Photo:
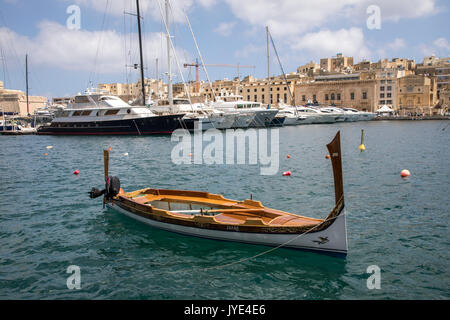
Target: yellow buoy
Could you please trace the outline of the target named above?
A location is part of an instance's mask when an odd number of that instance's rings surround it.
[[[365,150],[364,141],[364,131],[362,128],[361,133],[361,143],[358,149],[359,149],[361,153],[363,151]]]

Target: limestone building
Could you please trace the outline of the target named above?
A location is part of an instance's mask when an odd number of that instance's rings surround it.
[[[370,111],[372,112],[376,110],[376,88],[377,82],[375,79],[363,80],[357,79],[355,80],[316,81],[308,83],[299,83],[295,85],[294,95],[296,105],[303,105],[310,101],[315,102],[326,106],[331,105],[335,105],[339,107],[349,107],[364,111]]]
[[[415,112],[429,115],[433,113],[432,109],[438,103],[437,96],[436,79],[434,78],[421,75],[408,75],[398,79],[398,98],[399,108],[402,114],[415,113]]]
[[[0,112],[11,113],[16,114],[24,117],[29,115],[27,114],[33,114],[36,109],[42,108],[46,105],[47,99],[46,97],[38,96],[29,96],[28,111],[27,108],[27,101],[26,94],[22,91],[18,90],[4,89],[4,83],[0,81]]]

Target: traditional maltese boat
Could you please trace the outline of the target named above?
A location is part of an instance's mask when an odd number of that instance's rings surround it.
[[[333,168],[335,191],[335,206],[325,219],[316,219],[265,207],[261,202],[251,199],[240,201],[228,199],[220,195],[197,191],[169,190],[148,188],[130,192],[124,192],[117,177],[108,176],[109,150],[104,151],[106,189],[101,191],[93,187],[90,193],[91,199],[104,195],[104,204],[113,209],[127,216],[159,229],[186,235],[211,239],[287,248],[317,251],[342,255],[347,254],[347,239],[340,143],[339,131],[332,142],[327,145]]]

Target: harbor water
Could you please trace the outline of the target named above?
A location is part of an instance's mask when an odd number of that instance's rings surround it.
[[[450,241],[449,234],[450,128],[447,121],[374,121],[365,122],[287,127],[279,128],[279,172],[275,175],[260,175],[259,165],[221,165],[191,164],[175,165],[171,160],[171,152],[176,143],[171,141],[170,136],[120,137],[105,136],[91,137],[69,136],[0,136],[0,299],[450,299],[449,257]],[[100,199],[90,200],[88,194],[92,186],[103,187],[103,149],[111,147],[110,173],[119,177],[123,188],[128,191],[147,187],[206,191],[222,194],[228,198],[242,200],[251,196],[269,207],[316,218],[325,218],[334,205],[333,176],[326,146],[340,129],[341,135],[349,250],[346,258],[286,249],[279,249],[240,263],[233,263],[266,251],[268,247],[193,238],[155,229],[103,207]],[[67,268],[72,265],[80,266],[81,290],[69,290],[67,286]],[[367,268],[374,265],[380,268],[380,289],[369,289]],[[362,128],[365,133],[365,152],[358,151]],[[402,180],[399,172],[407,168],[412,175]],[[292,171],[292,176],[282,176],[282,171]]]

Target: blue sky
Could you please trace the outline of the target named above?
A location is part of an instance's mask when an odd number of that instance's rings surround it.
[[[187,12],[204,59],[206,64],[229,64],[254,65],[256,69],[241,69],[242,76],[250,73],[257,77],[267,77],[265,24],[269,26],[286,72],[295,71],[297,67],[312,60],[318,63],[320,58],[334,56],[338,52],[355,57],[355,63],[365,58],[375,62],[379,59],[399,57],[413,58],[420,63],[425,55],[450,56],[449,2],[440,0],[251,0],[172,0],[173,12],[171,29],[180,64],[193,61],[198,55],[182,12],[181,7]],[[1,68],[0,77],[8,88],[25,89],[25,54],[29,53],[31,94],[52,97],[72,95],[84,90],[91,80],[94,85],[106,82],[135,82],[139,75],[137,71],[125,66],[138,62],[136,18],[122,12],[135,12],[135,0],[0,0],[0,48]],[[164,32],[157,0],[141,0],[143,23],[146,76],[155,78],[155,59],[159,59],[160,78],[167,69]],[[66,26],[69,15],[66,11],[70,5],[79,5],[81,22],[79,30],[71,30]],[[208,72],[212,80],[237,76],[236,68],[209,67]],[[281,74],[272,51],[272,74]],[[193,79],[196,72],[182,68],[186,79]],[[178,75],[175,81],[182,81],[177,66],[173,61],[173,69]],[[379,28],[370,28],[370,22],[379,21]],[[374,16],[373,6],[379,9],[379,16]],[[200,77],[205,80],[205,75],[201,70]]]

